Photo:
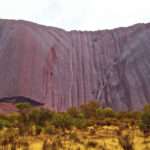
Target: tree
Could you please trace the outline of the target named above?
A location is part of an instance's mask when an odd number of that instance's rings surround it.
[[[47,123],[45,122],[50,122],[52,118],[53,114],[54,113],[49,110],[42,108],[34,108],[34,110],[33,108],[29,114],[29,120],[30,122],[39,126],[43,126]]]
[[[32,108],[31,104],[27,103],[17,103],[16,105],[16,109],[17,108],[20,115],[19,114],[18,121],[19,121],[18,124],[19,131],[20,135],[28,134],[30,126],[29,119],[29,114]]]
[[[21,112],[25,111],[31,108],[32,107],[30,103],[17,103],[16,105],[17,109]]]
[[[27,103],[17,103],[16,106],[18,110],[21,115],[21,116],[23,123],[26,123],[28,120],[28,115],[32,107],[31,104]]]

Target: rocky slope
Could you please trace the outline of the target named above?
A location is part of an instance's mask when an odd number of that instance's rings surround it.
[[[111,107],[117,110],[140,109],[146,103],[150,102],[150,24],[138,24],[130,27],[111,30],[105,30],[92,32],[88,31],[84,32],[78,31],[73,31],[67,32],[63,30],[51,27],[48,27],[24,21],[0,20],[0,89],[0,98],[7,97],[21,96],[28,97],[43,103],[53,109],[62,111],[71,106],[77,106],[90,100],[96,99],[100,101],[102,105]]]

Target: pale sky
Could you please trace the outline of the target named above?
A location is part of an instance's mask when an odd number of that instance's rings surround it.
[[[0,0],[0,18],[5,19],[19,19],[31,21],[41,24],[51,26],[62,28],[68,30],[90,30],[109,29],[118,27],[123,26],[129,26],[138,23],[145,23],[150,22],[150,0]]]

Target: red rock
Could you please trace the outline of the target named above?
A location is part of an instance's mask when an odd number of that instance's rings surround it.
[[[5,97],[21,96],[28,97],[43,103],[50,108],[57,110],[62,111],[71,106],[77,106],[90,100],[97,99],[104,105],[111,107],[117,110],[137,109],[141,109],[145,103],[150,102],[150,24],[138,24],[130,27],[111,30],[106,30],[91,32],[72,31],[68,32],[57,28],[43,26],[28,22],[22,21],[4,20],[0,20],[0,66],[1,70],[0,75],[0,98]]]
[[[14,104],[8,103],[0,103],[0,114],[6,114],[7,113],[8,114],[13,112],[17,112],[17,109]]]

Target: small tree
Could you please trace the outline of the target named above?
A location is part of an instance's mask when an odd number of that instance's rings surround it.
[[[29,128],[30,128],[29,119],[29,114],[31,110],[32,107],[31,104],[27,103],[17,103],[16,106],[20,115],[18,119],[19,120],[18,124],[19,130],[20,135],[28,134]]]
[[[45,122],[50,122],[52,118],[53,114],[54,113],[49,110],[41,108],[35,108],[33,109],[32,109],[29,115],[29,119],[30,121],[31,122],[39,126],[43,126],[47,123]]]
[[[26,123],[28,120],[28,115],[32,107],[31,104],[27,103],[17,103],[16,106],[18,110],[21,115],[23,123]]]

